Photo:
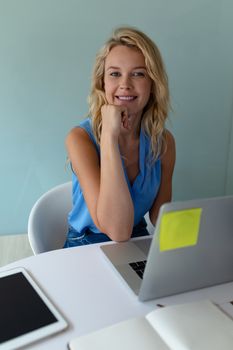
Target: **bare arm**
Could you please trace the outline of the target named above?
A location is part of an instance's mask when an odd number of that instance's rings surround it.
[[[81,128],[73,128],[67,136],[66,141],[66,146],[69,158],[71,162],[73,170],[77,176],[81,187],[83,192],[84,198],[86,202],[92,218],[96,226],[100,229],[100,225],[95,214],[95,208],[97,204],[97,200],[99,191],[100,177],[100,172],[99,159],[94,145],[86,131]]]
[[[175,141],[172,135],[169,131],[166,131],[166,140],[167,146],[166,151],[162,157],[161,162],[162,170],[161,183],[159,191],[155,200],[149,212],[150,219],[153,225],[155,225],[157,218],[160,206],[165,203],[171,201],[172,195],[172,177],[174,169],[175,163],[176,154],[175,149]]]
[[[74,128],[68,135],[66,141],[66,145],[69,157],[71,161],[73,169],[79,180],[88,209],[95,224],[101,232],[106,233],[112,240],[119,241],[129,240],[132,232],[134,217],[134,212],[132,200],[130,195],[125,177],[119,150],[117,133],[114,132],[114,127],[108,125],[103,123],[100,148],[101,150],[101,166],[99,163],[98,155],[92,141],[87,133],[82,128]]]
[[[101,172],[100,189],[97,204],[97,216],[99,221],[106,232],[109,232],[109,235],[113,240],[120,241],[128,240],[132,233],[134,218],[134,210],[131,197],[125,177],[119,150],[117,139],[110,136],[108,132],[103,130],[101,138]]]

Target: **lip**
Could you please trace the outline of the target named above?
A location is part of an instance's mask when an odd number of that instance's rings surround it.
[[[134,101],[137,97],[138,96],[128,95],[118,95],[116,96],[115,96],[119,101],[130,102],[130,101]]]

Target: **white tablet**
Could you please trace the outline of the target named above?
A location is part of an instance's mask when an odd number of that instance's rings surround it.
[[[16,268],[11,270],[5,271],[0,273],[0,350],[10,350],[17,349],[35,341],[63,330],[67,327],[67,322],[45,295],[28,273],[24,268]]]

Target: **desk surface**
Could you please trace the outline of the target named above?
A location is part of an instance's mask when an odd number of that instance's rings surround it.
[[[84,246],[54,251],[27,258],[8,265],[0,269],[0,271],[16,267],[24,267],[41,287],[47,295],[63,314],[69,323],[69,328],[64,332],[41,341],[26,348],[29,349],[48,350],[66,350],[68,341],[75,337],[127,319],[143,315],[156,308],[157,303],[169,305],[203,299],[210,299],[214,302],[221,304],[227,303],[233,299],[233,282],[191,292],[146,302],[140,302],[134,294],[120,278],[120,277],[112,268],[105,258],[99,247],[99,244]]]

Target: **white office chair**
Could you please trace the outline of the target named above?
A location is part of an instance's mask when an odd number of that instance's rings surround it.
[[[68,229],[67,216],[72,206],[72,182],[68,182],[53,188],[41,196],[34,205],[30,213],[28,223],[28,237],[32,250],[35,255],[48,251],[58,249],[63,247],[66,238],[66,234]]]
[[[31,248],[35,255],[48,251],[62,248],[63,247],[68,229],[67,216],[72,206],[72,182],[68,182],[53,188],[41,196],[34,205],[29,215],[28,228],[28,236]],[[150,234],[154,232],[154,228],[151,224],[147,213],[145,216],[148,226],[147,227]]]

